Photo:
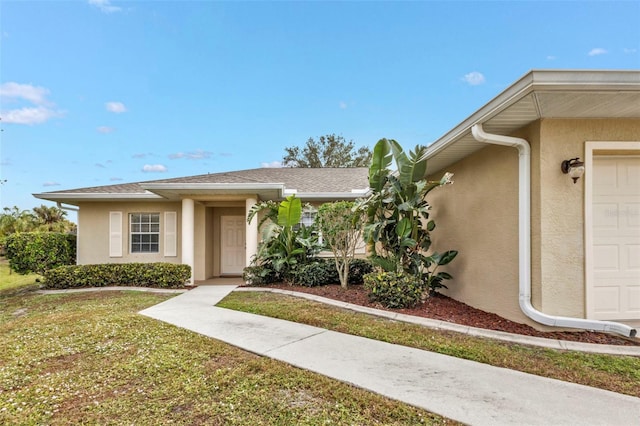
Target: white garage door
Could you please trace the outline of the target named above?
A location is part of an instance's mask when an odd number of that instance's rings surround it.
[[[590,317],[597,319],[640,319],[640,156],[593,156],[593,228],[592,267],[593,287],[586,290],[592,292],[593,302]]]

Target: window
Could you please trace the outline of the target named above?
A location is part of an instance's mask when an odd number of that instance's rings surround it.
[[[135,213],[130,215],[130,231],[131,253],[159,253],[160,222],[160,213]]]

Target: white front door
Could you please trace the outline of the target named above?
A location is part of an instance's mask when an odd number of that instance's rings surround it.
[[[592,287],[586,290],[592,292],[593,302],[590,317],[603,320],[631,320],[640,319],[640,156],[593,156],[593,170],[592,233],[593,237],[592,250],[592,269],[586,272],[592,274]]]
[[[244,216],[221,216],[221,275],[241,275],[245,264],[245,220]]]

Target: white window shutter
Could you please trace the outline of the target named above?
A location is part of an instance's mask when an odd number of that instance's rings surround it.
[[[123,213],[119,211],[110,211],[109,214],[109,257],[122,257],[123,238],[122,231],[122,221]]]
[[[173,257],[177,256],[177,212],[165,212],[164,215],[165,222],[164,225],[164,257]]]

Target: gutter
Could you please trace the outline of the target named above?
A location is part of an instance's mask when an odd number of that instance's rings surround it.
[[[613,332],[630,337],[636,337],[637,329],[616,322],[584,319],[549,315],[535,309],[531,302],[531,216],[530,195],[531,191],[530,170],[530,145],[525,139],[488,133],[484,132],[482,124],[478,123],[471,128],[472,134],[477,141],[492,144],[513,147],[519,151],[519,283],[519,304],[523,313],[536,322],[549,326],[558,327],[566,327],[605,332]]]
[[[79,208],[77,207],[63,206],[62,202],[59,201],[56,203],[58,208],[62,210],[73,211],[78,212],[79,210]]]

